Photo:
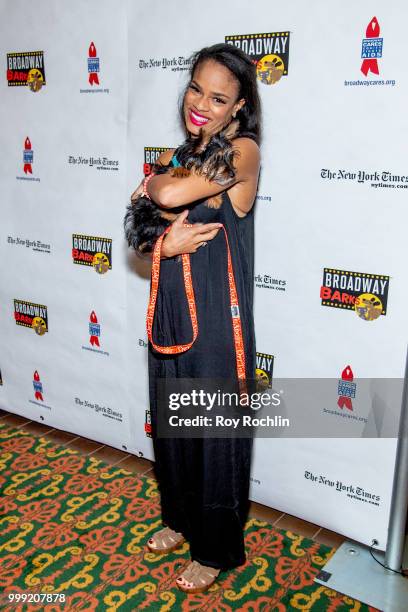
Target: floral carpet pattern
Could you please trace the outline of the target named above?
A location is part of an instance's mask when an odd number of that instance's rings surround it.
[[[377,610],[312,581],[335,550],[292,532],[275,528],[268,523],[252,518],[248,520],[245,531],[247,558],[245,565],[223,573],[206,593],[185,594],[176,587],[175,578],[190,561],[188,542],[169,555],[154,555],[146,548],[146,542],[157,529],[161,528],[160,501],[156,481],[83,455],[79,451],[58,445],[45,438],[0,423],[0,609],[27,612],[42,611],[119,612],[138,611],[167,612],[228,612],[235,610],[250,612],[281,612],[289,610],[337,612]],[[63,594],[65,601],[55,601],[55,594]],[[43,601],[36,603],[32,594]]]

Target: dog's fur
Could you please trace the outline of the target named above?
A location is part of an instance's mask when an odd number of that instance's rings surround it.
[[[156,175],[171,172],[172,176],[187,176],[191,172],[195,173],[217,183],[222,186],[227,186],[235,177],[234,158],[237,153],[234,149],[231,140],[239,133],[239,120],[233,120],[225,129],[212,136],[207,143],[202,134],[198,137],[188,137],[185,142],[174,152],[181,167],[174,167],[170,165],[154,164],[153,171]],[[146,196],[140,195],[127,206],[124,222],[125,237],[130,245],[139,253],[151,253],[157,239],[174,220],[184,207],[171,208],[171,212],[162,209]],[[217,208],[221,205],[222,197],[218,195],[209,199],[205,202],[207,206]]]

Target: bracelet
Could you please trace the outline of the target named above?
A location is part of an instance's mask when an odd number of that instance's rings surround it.
[[[148,183],[155,175],[154,173],[151,173],[144,179],[143,184],[143,190],[142,197],[147,197],[148,199],[152,199],[151,198],[147,191],[147,187]]]

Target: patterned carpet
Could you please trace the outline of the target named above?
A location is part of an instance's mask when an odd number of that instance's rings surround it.
[[[291,532],[274,528],[269,523],[251,518],[246,525],[247,562],[243,567],[223,573],[207,593],[187,595],[177,589],[174,579],[189,562],[189,547],[187,543],[169,555],[156,556],[149,552],[145,545],[151,534],[161,526],[159,497],[155,480],[107,464],[69,448],[58,446],[48,439],[0,424],[0,608],[6,610],[56,612],[60,610],[124,612],[143,610],[157,612],[228,612],[232,610],[251,612],[280,612],[288,610],[341,612],[377,610],[313,582],[320,569],[334,553],[333,549]],[[30,593],[34,603],[16,603],[17,597],[28,597]],[[56,596],[51,594],[63,594],[65,601],[55,601]],[[14,594],[14,603],[8,603],[10,594]]]

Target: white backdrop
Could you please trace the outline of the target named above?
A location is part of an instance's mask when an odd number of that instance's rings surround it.
[[[275,378],[316,377],[339,379],[348,364],[353,371],[358,392],[358,377],[397,378],[403,376],[407,293],[404,270],[408,250],[403,235],[406,225],[407,168],[405,151],[407,76],[404,67],[404,28],[408,10],[401,0],[387,10],[380,2],[336,3],[291,1],[272,9],[266,0],[226,2],[207,1],[204,19],[199,1],[179,4],[72,0],[67,6],[44,0],[33,6],[21,0],[12,3],[1,1],[2,52],[5,64],[9,53],[26,61],[25,52],[43,51],[46,82],[37,92],[16,84],[17,70],[1,79],[1,131],[4,151],[0,172],[3,212],[0,231],[1,291],[0,331],[2,336],[0,405],[7,410],[153,459],[148,427],[147,362],[145,323],[150,268],[127,251],[121,223],[128,197],[143,176],[143,165],[155,149],[176,146],[182,137],[175,119],[177,100],[187,76],[185,60],[198,48],[218,42],[272,41],[286,71],[275,84],[259,83],[264,113],[261,178],[256,206],[255,310],[257,350],[267,357],[258,365]],[[256,439],[250,498],[370,544],[375,537],[385,549],[396,439],[341,439],[347,420],[335,394],[320,419],[331,419],[335,439]],[[15,299],[47,307],[48,330],[42,335],[14,320]],[[377,61],[379,74],[362,74],[362,42],[375,15],[381,31],[370,38],[376,49],[383,38],[382,55]],[[379,316],[365,321],[354,308],[353,300],[364,292],[380,301]],[[353,281],[354,288],[320,294],[325,269]],[[96,48],[98,83],[87,74],[90,44]],[[32,173],[24,172],[23,151],[27,136],[32,146]],[[385,289],[366,288],[364,283],[381,280]],[[353,400],[353,415],[363,414],[363,407]],[[92,311],[100,327],[88,328]],[[99,256],[106,267],[92,266]],[[359,182],[359,171],[371,176]]]

